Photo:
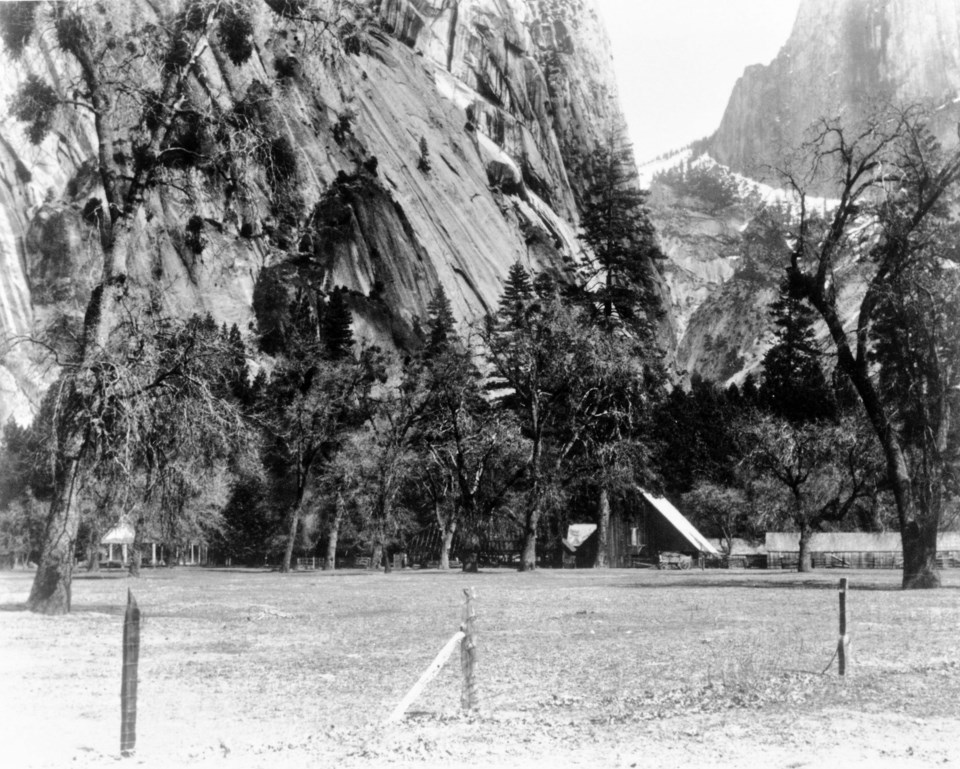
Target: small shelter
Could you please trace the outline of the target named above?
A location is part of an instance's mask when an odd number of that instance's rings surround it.
[[[174,562],[180,565],[206,565],[208,558],[208,549],[206,543],[193,541],[184,547],[176,546],[172,548],[159,540],[159,538],[148,533],[141,543],[143,561],[150,565],[165,565],[172,549],[174,556]],[[128,520],[122,519],[101,538],[101,561],[110,564],[128,565],[133,552],[135,537],[135,528]]]
[[[106,553],[101,549],[101,561],[108,563],[119,563],[124,565],[128,563],[130,554],[135,538],[134,527],[127,521],[121,520],[102,537],[101,546],[106,546]]]

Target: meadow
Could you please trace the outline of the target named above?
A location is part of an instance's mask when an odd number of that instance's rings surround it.
[[[766,571],[542,570],[528,575],[497,569],[473,575],[432,571],[279,573],[245,570],[175,568],[148,570],[137,580],[115,573],[76,577],[72,613],[64,618],[36,616],[23,610],[33,573],[0,571],[0,763],[8,767],[163,767],[412,766],[653,767],[692,764],[709,767],[925,767],[960,762],[960,572],[947,571],[939,591],[901,592],[899,571],[818,571],[810,575]],[[462,712],[459,654],[452,658],[398,725],[383,722],[459,625],[464,589],[476,589],[479,711]],[[119,752],[122,623],[128,588],[143,611],[136,754],[121,760]],[[849,577],[848,613],[852,644],[848,675],[841,680],[830,661],[837,643],[838,577]]]

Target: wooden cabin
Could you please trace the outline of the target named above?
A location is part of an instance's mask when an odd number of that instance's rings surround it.
[[[718,551],[669,500],[638,488],[632,503],[623,505],[611,514],[607,548],[608,562],[611,567],[633,567],[655,565],[664,554],[681,555],[696,560],[706,556],[721,556]],[[595,524],[575,524],[564,540],[564,566],[588,567],[594,565],[598,540]]]
[[[816,532],[811,535],[810,550],[813,568],[854,568],[861,569],[878,568],[901,569],[903,565],[902,542],[900,533],[839,532],[827,533]],[[765,538],[768,568],[797,570],[799,558],[799,532],[767,532]],[[937,561],[942,568],[960,567],[960,532],[940,532],[938,539]]]

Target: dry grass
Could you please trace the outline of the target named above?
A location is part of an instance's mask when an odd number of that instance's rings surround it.
[[[117,576],[76,580],[72,616],[48,619],[22,612],[31,574],[0,573],[0,720],[7,767],[95,766],[118,755],[120,643],[126,589],[132,588],[143,611],[137,766],[218,766],[231,767],[439,765],[469,761],[495,766],[640,766],[692,762],[713,766],[800,766],[926,766],[957,756],[960,679],[960,573],[947,572],[940,592],[899,592],[899,572],[851,572],[850,625],[854,644],[850,678],[821,674],[837,642],[837,571],[805,575],[759,572],[545,571],[525,576],[505,571],[469,576],[433,572],[304,574],[174,569],[148,572],[139,581]],[[458,625],[463,588],[474,585],[478,593],[481,712],[466,716],[459,711],[459,666],[454,658],[398,727],[382,728],[381,723]]]

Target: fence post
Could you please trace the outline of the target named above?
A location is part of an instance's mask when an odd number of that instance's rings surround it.
[[[846,602],[848,583],[848,579],[844,577],[840,579],[839,590],[839,636],[837,652],[839,676],[845,676],[846,670],[846,662],[847,650],[849,643],[849,637],[847,633]]]
[[[140,635],[140,623],[141,613],[131,592],[128,588],[128,599],[124,622],[123,637],[123,660],[121,694],[121,756],[128,757],[134,754],[136,737],[137,687]]]
[[[461,664],[463,680],[463,687],[461,701],[462,708],[466,710],[479,708],[479,698],[476,680],[476,659],[475,622],[476,618],[475,607],[475,593],[473,588],[464,589],[465,601],[463,609],[463,621],[461,627],[464,637],[461,643]]]

